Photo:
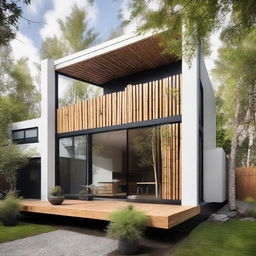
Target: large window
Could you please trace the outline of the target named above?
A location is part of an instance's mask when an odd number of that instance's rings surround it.
[[[86,135],[82,136],[79,136],[63,138],[59,139],[59,184],[63,189],[67,197],[73,198],[77,197],[79,192],[82,188],[81,185],[86,185],[86,167],[87,161],[86,163],[87,158],[86,149]]]
[[[126,135],[126,129],[121,131],[117,131],[97,134],[92,135],[92,183],[95,187],[94,191],[96,195],[100,196],[111,197],[122,197],[126,196],[127,187],[126,180],[127,152],[126,149],[127,148]]]
[[[24,129],[12,131],[12,139],[15,143],[19,144],[34,143],[38,142],[38,128],[27,128],[29,129]]]
[[[156,199],[179,200],[181,196],[180,177],[180,124],[165,125],[108,132],[87,135],[90,140],[88,151],[86,149],[86,135],[63,138],[59,140],[59,182],[66,194],[74,198],[81,189],[81,185],[92,184],[94,196],[105,197],[112,197],[125,198],[128,196],[135,199]],[[87,157],[90,161],[87,164]]]

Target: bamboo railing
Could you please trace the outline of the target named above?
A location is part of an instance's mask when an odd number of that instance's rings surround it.
[[[143,121],[171,116],[180,115],[181,113],[181,75],[175,75],[167,78],[146,83],[134,85],[128,85],[124,91],[108,94],[88,100],[79,103],[57,108],[57,133],[62,133],[95,128],[117,125]]]

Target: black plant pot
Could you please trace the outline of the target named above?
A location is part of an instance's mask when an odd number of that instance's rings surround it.
[[[128,255],[137,254],[139,249],[139,245],[138,240],[128,240],[124,239],[122,240],[118,240],[119,250],[119,252],[123,255]]]
[[[5,226],[16,226],[18,223],[17,216],[15,215],[7,215],[9,216],[3,216],[2,218],[4,227]]]
[[[58,205],[62,204],[62,203],[64,200],[64,196],[55,196],[49,195],[48,197],[48,201],[53,205]]]

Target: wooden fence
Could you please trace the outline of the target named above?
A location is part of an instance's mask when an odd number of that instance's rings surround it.
[[[236,168],[236,195],[237,199],[242,200],[249,196],[255,198],[256,198],[256,167],[242,167],[240,168]]]
[[[108,94],[88,100],[79,103],[58,108],[57,113],[57,132],[60,133],[110,126],[142,121],[161,118],[170,116],[181,115],[181,75],[176,75],[167,78],[142,84],[132,85],[127,86],[124,91]]]

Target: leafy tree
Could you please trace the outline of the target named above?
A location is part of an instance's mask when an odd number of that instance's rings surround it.
[[[87,48],[96,42],[98,34],[93,28],[89,28],[88,20],[86,19],[87,15],[86,9],[80,9],[77,5],[73,5],[71,14],[63,20],[59,19],[58,22],[60,28],[61,36],[48,37],[43,41],[41,49],[41,58],[50,58],[55,59],[60,58],[78,51],[83,50]],[[68,79],[63,80],[65,77],[58,81],[67,85],[62,97],[59,102],[60,106],[77,103],[76,102],[85,100],[92,96],[97,96],[100,94],[100,90],[94,86],[91,86],[88,84]]]
[[[10,184],[10,190],[15,192],[16,190],[17,175],[17,171],[26,165],[31,157],[32,157],[32,152],[24,152],[24,150],[21,150],[17,145],[10,143],[7,144],[0,147],[0,173],[2,177],[6,180],[6,182]]]
[[[161,34],[162,43],[165,47],[165,51],[181,57],[181,37],[182,25],[186,28],[183,32],[184,46],[184,50],[183,55],[187,61],[191,61],[199,44],[205,54],[209,53],[210,45],[209,39],[211,34],[218,29],[224,30],[228,29],[228,34],[233,37],[242,38],[252,30],[256,24],[256,0],[250,0],[243,1],[239,0],[206,0],[202,1],[198,0],[193,1],[187,0],[159,0],[158,8],[150,9],[150,5],[154,0],[130,0],[128,8],[131,12],[130,19],[124,23],[132,22],[135,20],[138,24],[138,32],[142,33],[146,31],[152,31],[159,32],[159,30],[165,30],[166,32]],[[229,15],[228,23],[225,23],[225,18]]]
[[[41,49],[41,59],[48,58],[54,58],[52,59],[60,58],[78,51],[83,50],[95,43],[98,36],[98,32],[94,32],[94,29],[89,27],[86,10],[84,8],[80,8],[76,5],[73,5],[71,14],[63,20],[59,19],[58,22],[60,28],[61,36],[59,37],[55,36],[51,37],[48,37],[43,41]]]
[[[22,10],[20,6],[17,3],[22,2],[26,4],[30,4],[31,0],[21,0],[23,1],[15,0],[1,0],[0,3],[0,46],[4,46],[8,44],[9,41],[15,38],[17,27],[18,29],[18,21],[19,19],[22,15]]]
[[[214,70],[215,75],[223,85],[221,88],[221,97],[224,99],[222,108],[225,115],[229,116],[228,120],[226,124],[231,134],[231,144],[229,164],[229,178],[230,182],[229,187],[229,193],[230,207],[233,211],[236,207],[235,200],[235,171],[238,149],[245,141],[248,133],[250,131],[250,127],[255,127],[254,123],[256,110],[256,75],[255,71],[256,61],[256,29],[247,34],[243,39],[234,38],[230,41],[230,36],[223,32],[222,38],[225,45],[219,51],[219,59],[215,71]],[[229,30],[226,31],[229,34]]]

